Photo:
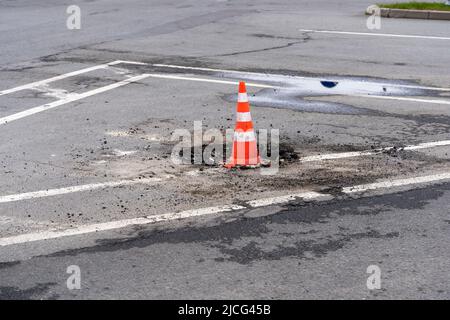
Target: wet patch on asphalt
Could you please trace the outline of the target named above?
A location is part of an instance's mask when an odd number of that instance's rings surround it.
[[[369,109],[359,108],[339,103],[316,101],[310,101],[306,100],[294,90],[286,89],[263,89],[255,93],[250,95],[249,100],[252,106],[286,109],[290,109],[298,111],[349,115],[376,115],[377,113]],[[235,94],[223,95],[224,100],[231,103],[235,102],[236,98]]]
[[[331,252],[343,249],[349,243],[362,239],[387,239],[399,236],[397,232],[382,234],[374,230],[370,230],[364,233],[359,233],[344,235],[332,240],[326,240],[323,242],[318,242],[311,240],[297,241],[286,247],[280,246],[274,250],[267,251],[259,247],[258,243],[253,241],[246,245],[238,249],[221,246],[217,246],[226,257],[215,258],[215,261],[222,262],[233,262],[245,265],[258,261],[271,260],[279,260],[287,258],[294,257],[301,259],[309,259],[320,258]],[[310,253],[307,257],[305,253]]]

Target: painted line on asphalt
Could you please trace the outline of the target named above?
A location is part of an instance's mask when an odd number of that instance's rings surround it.
[[[41,232],[32,233],[9,237],[4,238],[0,238],[0,246],[6,246],[53,239],[64,237],[80,235],[104,231],[114,230],[132,226],[146,225],[161,222],[185,219],[192,217],[208,215],[233,211],[236,210],[244,209],[244,207],[236,205],[229,205],[227,206],[220,206],[189,210],[181,212],[164,214],[144,217],[121,220],[95,224],[80,226],[79,227],[62,230],[52,230]]]
[[[181,76],[168,75],[160,74],[147,74],[149,77],[166,79],[181,80],[195,81],[202,82],[216,83],[221,84],[238,85],[240,81],[235,81],[219,80],[204,78],[191,77]],[[279,88],[279,87],[268,85],[252,83],[246,83],[246,85],[250,87],[271,88]]]
[[[42,105],[28,109],[24,111],[20,112],[1,118],[0,119],[0,125],[4,125],[13,121],[21,119],[32,115],[52,109],[75,101],[108,91],[115,89],[128,84],[142,80],[150,76],[146,74],[133,77],[102,87],[93,90],[78,94],[79,93],[68,93],[66,98]]]
[[[299,29],[299,31],[304,32],[320,33],[329,34],[342,34],[346,35],[369,36],[387,37],[400,38],[411,38],[420,39],[441,40],[450,40],[450,37],[433,36],[415,35],[396,34],[378,33],[353,32],[346,31],[328,30],[317,30],[303,29]]]
[[[263,73],[252,72],[233,70],[212,68],[198,67],[183,66],[179,65],[163,64],[152,64],[152,66],[166,68],[188,70],[192,70],[214,72],[228,73],[245,74],[250,74],[260,76],[284,76],[286,75]],[[378,82],[368,82],[382,86],[388,86],[404,88],[417,89],[427,90],[444,91],[450,91],[450,88],[440,87],[435,87],[414,85],[398,84],[394,84]],[[322,81],[343,81],[339,79],[325,79],[313,77],[296,76],[292,76],[293,78],[302,79]]]
[[[0,92],[0,96],[24,90],[31,89],[49,84],[49,83],[75,76],[93,71],[106,68],[108,67],[108,64],[104,64],[98,65],[92,67],[86,68],[71,72],[60,75],[46,79],[30,83],[1,91]]]
[[[431,183],[450,179],[450,172],[444,173],[425,176],[385,181],[374,183],[360,185],[348,187],[344,187],[342,190],[343,193],[348,194],[361,193],[374,190],[391,188],[412,185]]]
[[[413,102],[429,103],[436,104],[443,104],[450,105],[450,100],[434,99],[429,99],[411,98],[407,97],[391,96],[386,96],[370,95],[350,94],[352,95],[347,95],[350,96],[366,98],[372,98],[390,100],[408,101]]]
[[[103,69],[119,64],[145,65],[145,63],[140,62],[117,60],[112,62],[98,65],[78,70],[42,80],[15,87],[13,88],[0,91],[0,96],[20,91],[30,89],[34,89],[37,87],[41,87],[53,82],[61,80],[79,75],[101,69]]]
[[[116,187],[126,186],[138,184],[149,184],[162,181],[162,178],[142,178],[140,179],[136,179],[122,180],[99,183],[88,184],[54,189],[50,189],[31,192],[1,196],[0,197],[0,203],[5,203],[14,202],[39,198],[42,198],[67,194],[80,192],[91,191],[101,189]]]
[[[391,147],[379,148],[371,150],[358,151],[352,152],[330,153],[328,154],[307,156],[300,158],[300,162],[306,162],[319,161],[341,159],[346,158],[366,156],[379,154],[385,152],[391,151],[397,148],[399,152],[404,150],[411,151],[430,148],[445,146],[450,146],[450,140],[442,140],[433,142],[421,143],[417,145],[410,145],[403,147]]]
[[[317,201],[322,200],[330,200],[333,198],[331,195],[327,194],[310,191],[311,192],[305,192],[276,197],[266,198],[256,200],[248,201],[247,204],[249,206],[255,208],[273,205],[281,204],[296,200],[301,199],[305,201],[309,200],[313,200]]]
[[[119,229],[131,226],[146,225],[163,222],[186,219],[189,218],[217,214],[250,208],[255,208],[277,204],[288,203],[293,200],[316,201],[321,201],[335,199],[332,195],[323,193],[311,192],[304,192],[284,196],[261,199],[246,202],[245,205],[228,205],[189,210],[175,213],[171,213],[100,223],[84,225],[78,227],[61,230],[54,229],[45,231],[0,238],[0,246],[6,246],[60,238],[65,237]],[[443,173],[426,176],[402,179],[392,180],[343,188],[342,193],[350,195],[360,194],[361,197],[368,196],[366,192],[376,190],[382,190],[397,187],[443,182],[443,180],[450,180],[450,173]]]

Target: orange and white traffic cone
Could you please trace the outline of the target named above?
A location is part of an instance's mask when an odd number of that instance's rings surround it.
[[[225,165],[226,168],[232,168],[237,166],[250,168],[259,166],[261,163],[257,148],[257,141],[256,137],[250,112],[250,108],[246,90],[245,82],[239,82],[239,89],[237,107],[237,117],[233,140],[233,146],[231,158],[229,160]]]

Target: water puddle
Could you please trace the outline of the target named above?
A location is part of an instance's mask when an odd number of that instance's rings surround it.
[[[172,72],[185,76],[195,76],[210,77],[229,80],[250,82],[277,87],[273,89],[263,89],[249,97],[250,102],[256,106],[293,109],[301,111],[346,114],[372,114],[377,112],[371,110],[338,103],[323,101],[312,101],[304,98],[335,96],[393,96],[397,97],[408,96],[423,96],[438,97],[442,92],[437,88],[424,87],[408,81],[400,81],[360,77],[337,76],[323,77],[264,73],[213,69],[170,66],[166,67],[162,65],[156,71]],[[226,101],[235,102],[235,94],[223,96]],[[182,73],[183,68],[186,73]]]
[[[339,114],[343,114],[360,115],[373,113],[373,111],[367,109],[354,107],[347,105],[338,103],[318,101],[313,101],[303,100],[304,96],[300,95],[296,89],[263,89],[256,93],[249,95],[249,100],[252,106],[266,107],[286,109],[290,109],[308,112],[315,112]],[[236,94],[229,94],[222,97],[228,102],[232,103],[236,101]]]
[[[361,78],[337,78],[322,80],[324,79],[296,76],[267,74],[247,73],[241,73],[237,74],[233,72],[227,73],[216,73],[215,77],[246,81],[266,84],[278,87],[277,89],[262,89],[248,98],[253,105],[264,107],[285,108],[308,112],[318,112],[338,114],[353,114],[351,115],[372,114],[376,112],[368,109],[355,107],[339,103],[320,101],[310,101],[303,99],[309,97],[317,97],[341,95],[346,96],[362,96],[366,95],[389,96],[421,96],[433,94],[432,90],[427,90],[409,85],[397,83],[389,83]],[[235,101],[235,95],[228,95],[223,98],[231,102]]]
[[[277,86],[288,89],[295,90],[299,95],[306,96],[337,95],[393,95],[397,96],[408,95],[427,95],[426,91],[430,91],[407,85],[399,83],[389,83],[385,81],[376,81],[372,79],[340,77],[324,79],[318,78],[295,76],[267,74],[247,73],[238,73],[231,72],[229,73],[216,73],[215,77],[222,77],[230,79],[240,79],[245,81],[262,83]]]

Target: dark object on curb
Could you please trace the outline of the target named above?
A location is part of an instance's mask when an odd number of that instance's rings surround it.
[[[338,83],[339,82],[327,81],[320,81],[323,86],[327,88],[331,88],[335,87]]]

